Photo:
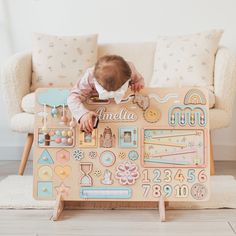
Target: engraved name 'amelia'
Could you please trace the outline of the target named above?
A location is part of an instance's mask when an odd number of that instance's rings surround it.
[[[116,112],[106,112],[106,108],[104,107],[99,107],[96,111],[98,115],[98,117],[101,122],[106,121],[106,122],[119,121],[133,121],[137,120],[137,115],[133,112],[126,110],[128,109],[122,108],[120,111]]]

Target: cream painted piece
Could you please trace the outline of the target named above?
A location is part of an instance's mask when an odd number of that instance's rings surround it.
[[[207,90],[203,89],[189,88],[176,89],[168,88],[148,88],[139,93],[127,92],[122,102],[118,105],[111,100],[99,100],[95,97],[88,98],[85,106],[89,109],[97,112],[99,119],[98,127],[90,134],[81,132],[78,126],[71,120],[71,116],[66,106],[66,97],[67,91],[63,89],[38,89],[36,96],[35,137],[34,160],[34,199],[44,200],[57,199],[57,206],[60,201],[140,201],[164,202],[159,204],[162,208],[160,219],[165,220],[164,201],[207,201],[210,195],[209,182],[210,169],[209,164],[209,126]],[[42,166],[47,166],[43,174]],[[65,98],[55,95],[64,94]],[[46,171],[49,167],[52,171]]]

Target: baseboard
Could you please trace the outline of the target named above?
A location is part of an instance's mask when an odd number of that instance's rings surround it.
[[[214,160],[232,160],[236,161],[236,146],[231,145],[213,145],[213,152]],[[23,149],[23,147],[17,146],[0,146],[0,161],[3,160],[20,160]],[[30,159],[32,159],[32,152],[30,155]]]

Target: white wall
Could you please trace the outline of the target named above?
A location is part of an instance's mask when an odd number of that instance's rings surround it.
[[[59,34],[72,35],[99,32],[99,42],[154,41],[158,35],[170,35],[190,33],[216,28],[221,28],[226,31],[220,43],[232,49],[236,54],[236,28],[235,24],[236,20],[236,0],[230,0],[146,0],[20,0],[7,0],[7,6],[9,9],[10,20],[8,23],[10,30],[8,33],[12,36],[12,40],[11,44],[7,45],[1,42],[0,48],[11,47],[12,51],[4,52],[4,57],[13,53],[25,50],[29,50],[31,46],[31,32],[44,32],[54,34]],[[7,158],[19,158],[19,146],[23,145],[22,135],[13,134],[8,127],[8,120],[3,108],[0,118],[0,149],[8,150]],[[217,151],[216,156],[217,159],[222,158],[219,150],[225,150],[227,153],[227,158],[236,158],[231,153],[236,150],[236,123],[231,126],[232,127],[214,132],[213,142]],[[11,150],[5,146],[12,146]],[[233,117],[236,118],[236,111]],[[0,99],[0,106],[2,102]]]

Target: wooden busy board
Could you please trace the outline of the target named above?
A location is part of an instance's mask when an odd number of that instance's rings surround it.
[[[121,103],[117,105],[111,100],[101,100],[92,95],[84,104],[87,108],[98,113],[99,122],[97,127],[91,134],[79,131],[79,126],[72,118],[67,106],[68,89],[38,89],[36,95],[35,136],[34,161],[34,199],[45,200],[55,199],[59,194],[63,200],[90,201],[158,201],[161,197],[168,201],[204,201],[208,199],[210,194],[209,183],[209,129],[208,106],[208,96],[205,90],[197,88],[147,88],[138,93],[127,92]]]

